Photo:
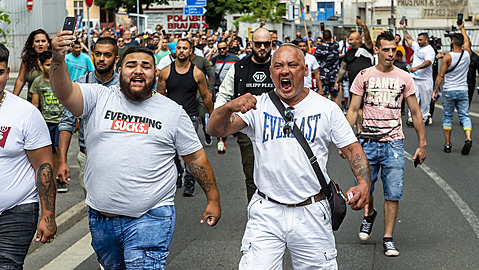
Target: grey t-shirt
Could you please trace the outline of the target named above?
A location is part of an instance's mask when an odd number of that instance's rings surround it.
[[[173,205],[176,186],[177,171],[174,161],[176,151],[179,155],[187,155],[200,150],[202,146],[193,127],[191,120],[182,107],[164,96],[157,94],[142,102],[131,102],[119,91],[118,86],[107,87],[96,84],[79,84],[83,95],[84,105],[83,115],[85,132],[85,143],[88,150],[88,157],[85,173],[85,187],[87,191],[86,204],[98,211],[133,217],[139,217],[151,209],[165,205]]]

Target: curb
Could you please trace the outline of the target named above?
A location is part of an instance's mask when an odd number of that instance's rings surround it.
[[[84,201],[81,201],[61,214],[61,215],[56,218],[57,228],[57,235],[61,234],[72,227],[75,224],[87,216],[87,212],[88,208]],[[44,244],[40,242],[36,242],[34,237],[29,248],[28,253],[29,254],[35,251]]]

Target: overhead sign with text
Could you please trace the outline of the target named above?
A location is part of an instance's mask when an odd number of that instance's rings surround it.
[[[167,26],[167,31],[171,32],[187,30],[189,25],[191,29],[196,29],[200,27],[200,23],[203,30],[204,29],[208,28],[208,24],[205,23],[206,19],[206,17],[194,15],[196,16],[174,15],[167,15],[166,18],[166,23],[162,24]]]
[[[443,19],[447,18],[452,19],[456,18],[458,13],[462,13],[467,14],[468,6],[468,0],[397,0],[398,7],[397,11],[398,13],[398,17],[404,15],[409,18],[438,19]]]
[[[183,15],[199,15],[201,16],[205,14],[207,10],[204,7],[200,6],[186,6],[188,7],[184,7],[184,10]]]
[[[207,2],[206,0],[185,0],[185,5],[188,6],[206,6]]]

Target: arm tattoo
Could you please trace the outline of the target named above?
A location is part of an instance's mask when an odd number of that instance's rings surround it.
[[[195,179],[205,192],[207,193],[212,190],[210,189],[216,185],[214,179],[209,178],[205,167],[196,163],[192,162],[189,165],[191,172]]]
[[[356,154],[351,160],[351,166],[353,173],[357,178],[359,177],[366,181],[369,185],[371,184],[370,165],[366,157],[362,154]]]
[[[46,210],[54,212],[55,210],[56,186],[53,177],[53,171],[51,165],[48,163],[43,163],[39,168],[37,173],[36,182],[37,189],[41,202],[43,203]]]
[[[230,118],[229,121],[226,122],[224,127],[224,131],[228,131],[227,130],[230,125],[231,124],[235,121],[236,115],[236,113],[232,113]]]
[[[44,218],[45,224],[46,224],[46,228],[51,232],[55,232],[54,231],[56,227],[55,218],[53,213]]]

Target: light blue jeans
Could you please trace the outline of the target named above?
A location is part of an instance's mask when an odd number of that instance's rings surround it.
[[[404,146],[403,140],[399,140],[388,142],[373,141],[366,139],[360,139],[359,141],[361,144],[370,164],[371,172],[371,183],[370,194],[373,194],[375,183],[378,179],[379,170],[381,169],[381,179],[383,183],[384,197],[386,200],[397,201],[402,200],[403,194],[403,185],[405,161]]]
[[[92,240],[92,246],[96,253],[99,261],[105,270],[136,269],[165,269],[166,263],[166,259],[169,253],[169,248],[174,231],[175,221],[175,210],[174,206],[163,206],[151,210],[139,218],[121,216],[110,218],[91,208],[89,210],[89,223]]]
[[[467,90],[459,91],[454,90],[452,91],[443,91],[442,103],[444,112],[443,121],[443,129],[451,129],[453,120],[454,110],[456,108],[460,120],[463,125],[464,130],[472,129],[472,125],[469,114],[469,99]]]

